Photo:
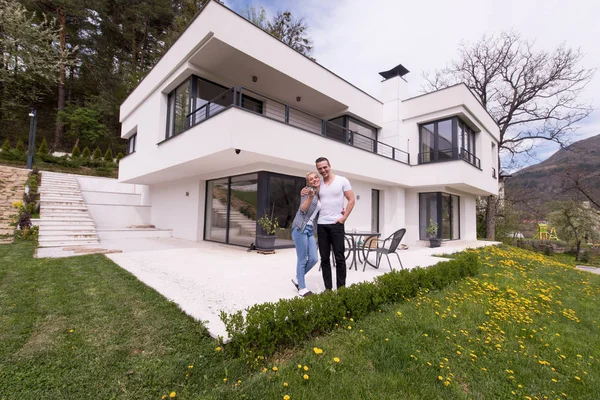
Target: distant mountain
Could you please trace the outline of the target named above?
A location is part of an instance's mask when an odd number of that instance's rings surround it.
[[[545,205],[554,200],[561,200],[569,196],[568,192],[564,192],[569,182],[565,179],[567,174],[578,177],[582,183],[600,199],[600,134],[593,137],[576,142],[565,148],[559,150],[543,162],[523,169],[515,173],[505,181],[505,189],[507,198],[517,200],[520,208],[526,215],[542,217],[546,211]]]

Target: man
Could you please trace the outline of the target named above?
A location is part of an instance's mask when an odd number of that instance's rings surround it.
[[[316,160],[316,168],[323,179],[319,191],[319,199],[321,206],[319,213],[317,230],[319,251],[321,259],[322,274],[326,290],[332,290],[332,278],[330,260],[330,251],[333,246],[336,269],[336,288],[344,287],[346,282],[345,241],[345,235],[344,224],[352,211],[355,204],[355,198],[349,181],[345,177],[337,175],[331,172],[331,168],[328,158],[321,157]],[[348,201],[344,212],[344,197]],[[302,192],[303,196],[308,191],[305,187]]]

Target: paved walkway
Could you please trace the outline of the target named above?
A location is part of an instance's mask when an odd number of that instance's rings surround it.
[[[577,269],[589,272],[600,275],[600,268],[591,266],[581,266],[580,265],[576,266]]]
[[[283,298],[292,298],[298,295],[290,280],[295,274],[295,249],[282,249],[271,255],[264,255],[241,248],[208,242],[193,242],[172,238],[156,239],[133,239],[103,240],[100,246],[116,253],[106,255],[123,268],[132,273],[140,280],[180,306],[182,310],[196,319],[204,322],[213,337],[227,337],[224,325],[218,317],[222,309],[229,313],[263,302],[275,302]],[[399,252],[405,268],[432,265],[444,259],[432,255],[452,253],[470,247],[479,247],[495,243],[493,242],[464,242],[448,244],[436,249],[424,248],[413,248]],[[361,266],[348,272],[347,285],[372,279],[390,270],[385,263],[379,270],[369,267],[364,273]],[[318,265],[307,276],[307,287],[314,292],[322,292],[324,288]],[[38,258],[41,252],[49,249],[38,249]],[[54,256],[65,256],[58,253]]]

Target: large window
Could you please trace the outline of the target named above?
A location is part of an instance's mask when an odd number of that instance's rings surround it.
[[[305,178],[278,174],[265,171],[213,180],[207,182],[204,239],[206,240],[249,247],[251,243],[256,243],[256,234],[262,234],[261,229],[257,224],[257,219],[266,214],[274,216],[282,229],[276,232],[275,246],[279,248],[294,246],[291,236],[292,223],[300,203],[300,191],[305,185]]]
[[[184,131],[189,127],[189,123],[187,120],[187,116],[192,107],[191,94],[191,79],[188,79],[168,95],[168,110],[167,123],[166,138],[174,136]]]
[[[432,221],[438,225],[438,232],[437,237],[446,240],[454,240],[460,238],[460,214],[459,210],[460,204],[460,200],[459,196],[449,194],[440,192],[435,192],[431,193],[419,193],[419,231],[421,240],[427,240],[429,237],[426,230]]]
[[[344,142],[359,148],[372,152],[376,152],[377,132],[376,128],[349,116],[342,116],[328,121],[332,123],[327,124],[326,136],[339,141]]]
[[[479,168],[480,162],[476,155],[476,133],[458,117],[453,117],[420,125],[419,129],[420,151],[418,159],[420,164],[425,163],[462,159]]]

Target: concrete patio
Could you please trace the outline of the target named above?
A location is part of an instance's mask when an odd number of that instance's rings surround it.
[[[294,249],[277,250],[275,254],[267,255],[250,252],[243,248],[208,242],[193,242],[173,238],[102,240],[100,247],[116,253],[106,254],[110,259],[134,275],[140,280],[180,306],[183,311],[205,324],[212,336],[227,338],[225,328],[219,317],[220,310],[230,313],[244,309],[252,305],[297,296],[297,291],[290,281],[295,274],[296,255]],[[465,249],[495,244],[495,242],[474,241],[470,242],[446,242],[441,248],[416,247],[399,251],[404,267],[409,268],[430,266],[445,259],[433,255],[454,253]],[[362,265],[356,270],[348,271],[347,285],[367,281],[390,270],[384,258],[380,270],[368,266],[363,273]],[[307,276],[307,287],[315,293],[325,290],[317,263]],[[61,249],[40,249],[36,257],[61,257],[74,255],[72,251]],[[397,268],[395,256],[391,264]]]

